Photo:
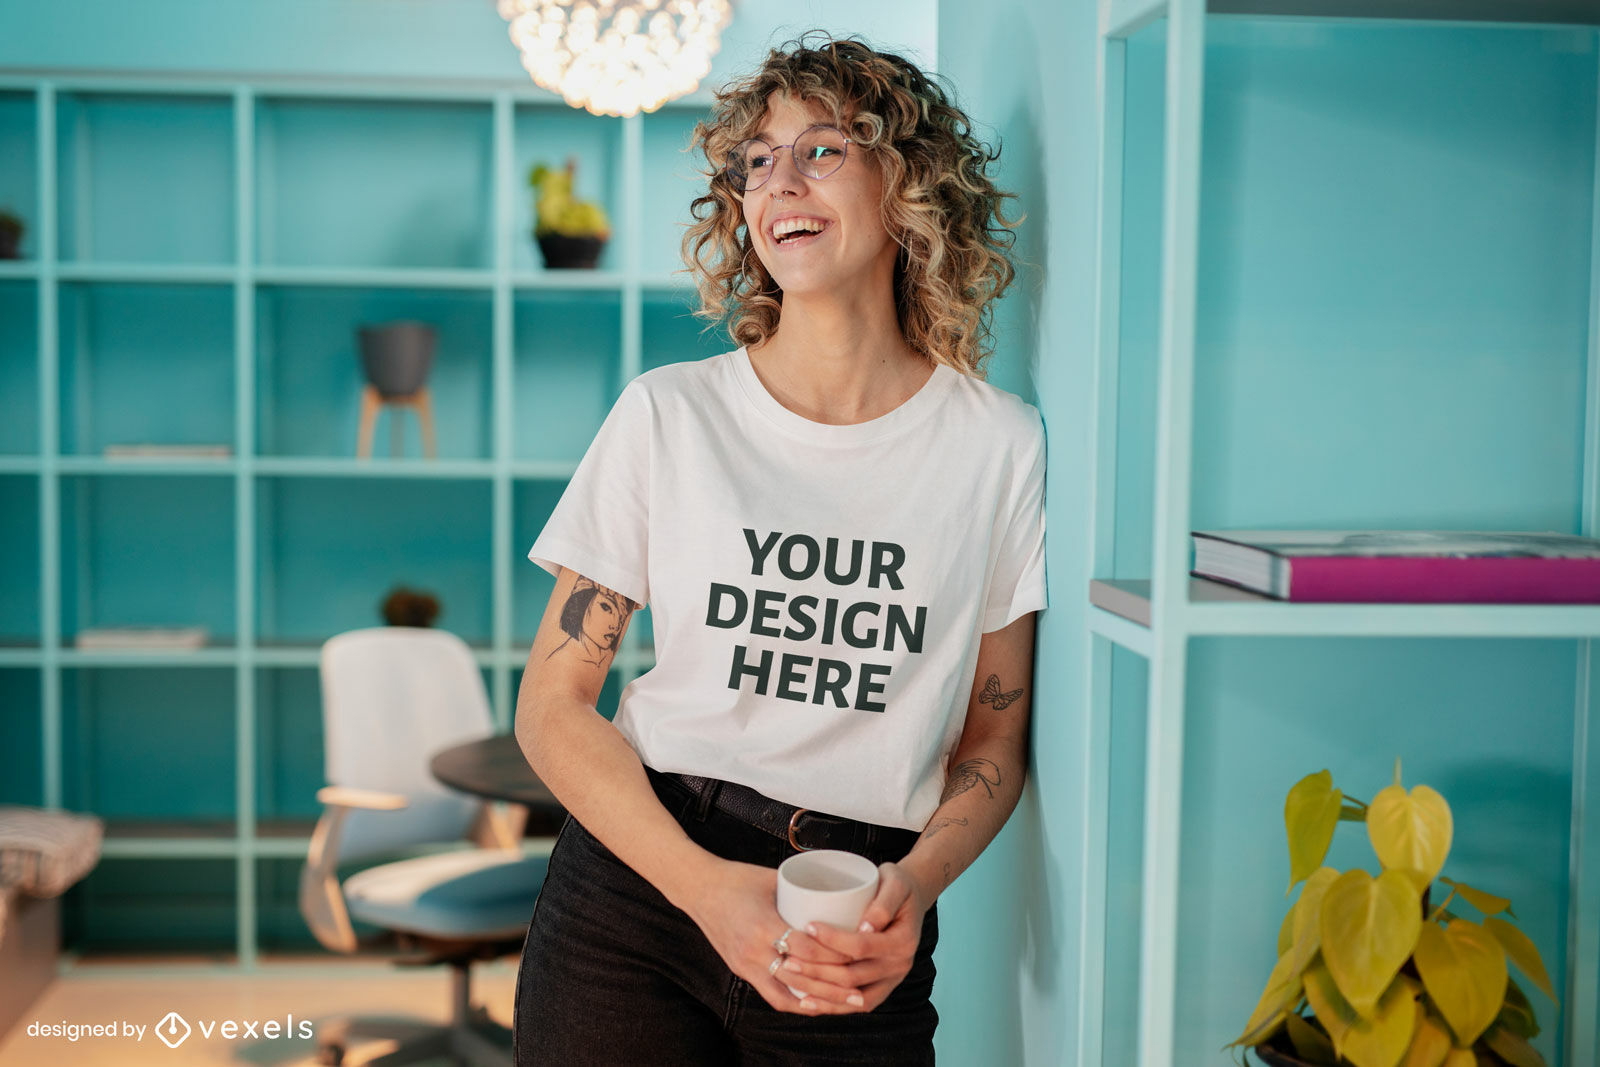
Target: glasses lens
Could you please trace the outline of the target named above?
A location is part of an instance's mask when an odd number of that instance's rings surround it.
[[[773,170],[773,148],[759,139],[749,139],[738,144],[727,158],[726,169],[735,188],[746,191],[759,187],[767,180]]]
[[[846,151],[846,141],[842,131],[830,126],[819,126],[807,130],[793,146],[793,157],[798,168],[807,175],[814,178],[823,178],[833,173],[843,164]]]

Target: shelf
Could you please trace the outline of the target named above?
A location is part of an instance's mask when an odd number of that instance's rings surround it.
[[[444,272],[486,271],[494,264],[494,130],[492,109],[486,102],[402,99],[322,99],[263,94],[255,109],[254,176],[257,199],[256,239],[259,265],[264,268],[402,268]],[[447,280],[453,273],[432,275]]]
[[[202,857],[215,858],[236,856],[240,849],[234,825],[228,822],[196,822],[107,820],[101,854],[114,858],[185,858]]]
[[[169,95],[127,91],[59,93],[56,103],[57,170],[61,184],[59,249],[63,266],[131,263],[194,267],[218,267],[235,262],[235,163],[234,98],[225,89],[213,95]]]
[[[485,481],[334,478],[258,479],[255,485],[257,568],[257,635],[264,644],[316,644],[341,631],[378,625],[381,600],[398,584],[428,590],[443,606],[439,624],[471,644],[488,645],[492,631],[492,485]]]
[[[620,291],[626,283],[625,275],[614,270],[557,269],[535,273],[522,272],[512,275],[512,288],[518,291]]]
[[[64,655],[97,657],[104,654],[70,651],[76,633],[92,627],[204,627],[219,646],[231,645],[236,627],[235,481],[219,476],[184,478],[141,476],[106,478],[69,474],[60,480],[61,630]],[[225,663],[230,651],[168,653],[188,664],[208,656]],[[137,663],[148,664],[147,653],[139,652]]]
[[[234,457],[171,459],[155,457],[108,458],[91,456],[61,456],[55,462],[55,467],[61,474],[104,476],[206,476],[215,477],[233,475],[240,465]]]
[[[42,772],[43,736],[42,721],[37,713],[42,695],[43,673],[36,664],[11,664],[0,654],[0,735],[5,742],[0,748],[0,805],[42,806],[44,799],[44,782]]]
[[[239,272],[231,266],[192,266],[149,263],[63,263],[57,266],[56,273],[59,279],[65,282],[132,284],[200,285],[219,286],[234,284],[239,278]]]
[[[483,460],[493,454],[490,430],[494,303],[489,291],[281,287],[256,290],[256,398],[258,453],[261,457],[354,458],[358,447],[362,394],[366,384],[358,332],[365,326],[398,321],[420,321],[432,327],[437,341],[428,378],[439,460]],[[422,458],[423,449],[416,416],[412,411],[384,406],[376,421],[371,449],[375,458],[392,455],[394,419],[401,429],[402,457]]]
[[[222,444],[235,449],[235,295],[231,287],[113,282],[70,282],[59,287],[60,447],[64,454],[99,458],[106,446],[133,444]],[[153,401],[165,388],[182,381],[183,403]]]
[[[95,649],[85,650],[66,646],[58,652],[59,661],[63,667],[144,668],[198,667],[203,668],[230,667],[238,661],[238,649],[230,645],[210,645],[197,649]]]
[[[1600,25],[1600,9],[1589,0],[1206,0],[1205,7],[1209,15],[1235,15],[1265,17],[1314,18],[1342,21],[1435,21],[1513,25],[1528,24]],[[1102,0],[1102,32],[1109,37],[1126,37],[1157,20],[1169,17],[1170,0]]]
[[[624,226],[624,123],[561,106],[553,107],[519,103],[513,108],[510,172],[511,214],[511,266],[519,284],[544,271],[542,255],[533,236],[536,196],[528,177],[537,163],[559,171],[570,161],[575,165],[574,196],[601,204],[611,225],[612,237],[601,251],[597,271],[573,270],[548,271],[559,288],[568,279],[584,286],[584,275],[617,277],[618,270],[629,260],[633,237]]]
[[[70,810],[94,812],[129,838],[166,837],[207,840],[233,836],[238,812],[236,785],[237,699],[236,671],[228,664],[206,668],[103,666],[69,668],[62,671],[62,806]]]
[[[273,457],[255,460],[252,467],[258,475],[287,478],[346,478],[478,480],[493,477],[496,464],[487,460],[448,460],[372,458],[291,458]]]
[[[1563,638],[1600,637],[1600,605],[1402,604],[1312,604],[1283,602],[1203,579],[1190,578],[1190,605],[1184,612],[1186,632],[1192,636],[1249,636]],[[1149,580],[1095,580],[1090,583],[1090,605],[1148,633],[1151,615]],[[1110,623],[1103,634],[1130,648],[1147,640]]]
[[[0,281],[18,281],[37,280],[41,273],[40,265],[36,262],[27,260],[15,261],[6,261],[0,260]]]
[[[1527,23],[1585,25],[1600,24],[1600,9],[1590,0],[1207,0],[1207,11],[1213,14],[1257,15],[1330,18],[1342,21],[1361,20],[1409,20],[1515,24]]]
[[[451,270],[318,267],[255,267],[249,272],[257,284],[265,286],[379,289],[399,289],[491,290],[495,283],[495,272],[483,269],[457,269]]]

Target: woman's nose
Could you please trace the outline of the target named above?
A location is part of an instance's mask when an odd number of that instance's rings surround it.
[[[804,176],[799,169],[795,159],[793,145],[775,153],[772,175],[767,183],[770,191],[776,196],[799,192],[804,186]]]

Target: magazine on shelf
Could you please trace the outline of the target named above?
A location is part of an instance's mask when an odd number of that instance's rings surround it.
[[[197,459],[228,458],[232,456],[232,447],[225,444],[143,444],[134,443],[107,445],[103,451],[106,459]]]
[[[1306,602],[1600,604],[1600,540],[1552,532],[1397,530],[1192,530],[1193,575],[1287,601]]]
[[[76,636],[76,646],[81,650],[192,650],[204,647],[209,633],[205,627],[98,627],[82,630]]]

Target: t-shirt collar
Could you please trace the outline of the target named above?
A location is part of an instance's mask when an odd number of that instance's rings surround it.
[[[960,373],[944,364],[935,364],[933,373],[915,394],[887,413],[865,422],[841,425],[822,423],[808,419],[787,408],[770,393],[755,372],[746,347],[742,347],[730,355],[735,375],[748,401],[761,415],[785,432],[813,443],[833,445],[856,445],[880,439],[901,431],[919,422],[929,414],[949,391]]]

